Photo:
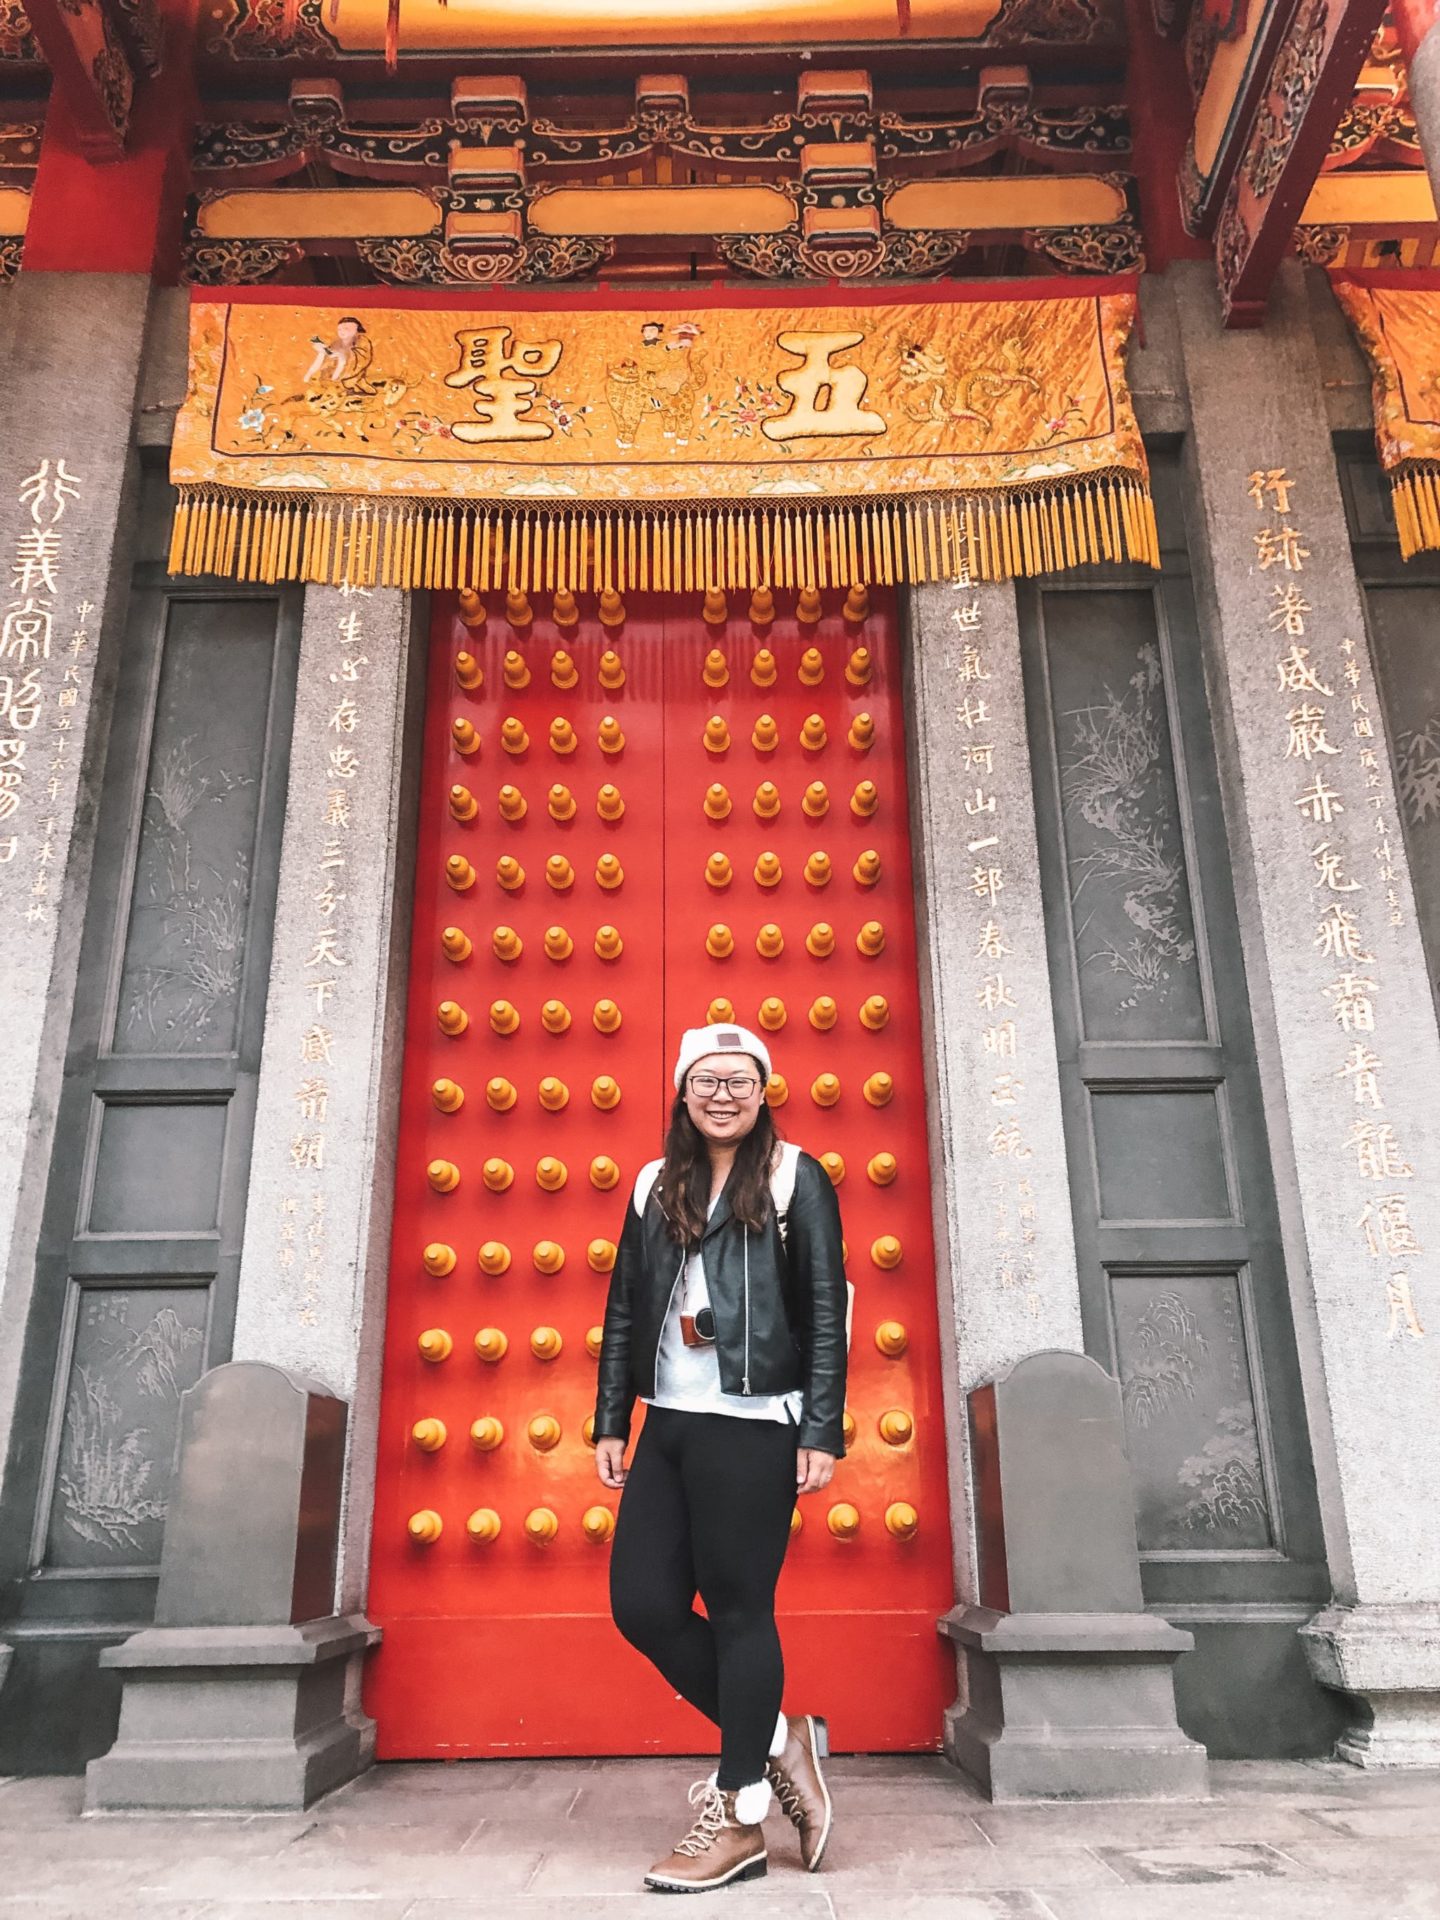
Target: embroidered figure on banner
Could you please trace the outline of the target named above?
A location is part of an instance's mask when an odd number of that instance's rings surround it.
[[[691,439],[705,361],[704,351],[695,349],[704,332],[696,321],[685,319],[666,329],[663,322],[653,320],[642,323],[638,347],[617,364],[606,367],[606,402],[614,422],[617,447],[629,451],[652,421],[659,429],[661,440],[685,447]]]
[[[1016,390],[1040,397],[1041,386],[1022,362],[1022,346],[1014,335],[1002,341],[994,362],[953,372],[946,354],[913,341],[900,352],[899,375],[911,390],[904,402],[904,411],[912,421],[948,424],[959,421],[972,422],[988,434],[993,428],[996,405],[1007,394]],[[1061,411],[1068,418],[1068,408]]]

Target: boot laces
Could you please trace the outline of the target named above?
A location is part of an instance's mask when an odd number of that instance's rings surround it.
[[[804,1810],[799,1791],[790,1777],[777,1763],[772,1761],[767,1771],[773,1789],[780,1802],[782,1810],[791,1821],[798,1824],[803,1815]]]
[[[725,1801],[721,1791],[706,1778],[693,1784],[688,1795],[689,1805],[700,1807],[695,1821],[687,1835],[676,1845],[675,1853],[694,1858],[710,1849],[725,1826]]]

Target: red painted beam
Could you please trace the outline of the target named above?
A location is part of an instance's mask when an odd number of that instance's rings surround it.
[[[68,117],[72,138],[87,159],[102,162],[117,159],[124,153],[136,82],[134,69],[111,6],[100,0],[85,6],[65,5],[62,0],[25,0],[25,11],[55,80],[52,102],[60,101]]]
[[[1384,10],[1385,0],[1302,0],[1273,60],[1246,139],[1243,155],[1226,192],[1215,233],[1217,270],[1227,326],[1244,327],[1260,325],[1276,269],[1291,249],[1296,223],[1319,172]]]
[[[97,154],[93,122],[76,112],[74,90],[58,82],[47,112],[21,264],[21,272],[140,273],[166,280],[177,277],[194,126],[199,111],[192,70],[196,0],[166,0],[166,55],[160,75],[139,83],[128,118],[128,140],[122,157],[114,147]]]
[[[1162,37],[1157,27],[1153,0],[1126,0],[1128,35],[1126,106],[1131,126],[1135,173],[1139,186],[1146,261],[1149,268],[1161,272],[1173,259],[1207,258],[1209,247],[1186,232],[1177,188],[1193,111],[1183,52],[1175,40]]]

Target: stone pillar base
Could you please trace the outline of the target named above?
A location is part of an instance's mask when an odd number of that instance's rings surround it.
[[[1440,1765],[1440,1604],[1421,1605],[1330,1607],[1314,1617],[1299,1633],[1311,1670],[1318,1682],[1353,1698],[1359,1717],[1337,1742],[1336,1757],[1366,1768],[1433,1768]]]
[[[115,1746],[87,1768],[86,1810],[297,1811],[369,1767],[374,1757],[374,1722],[347,1718],[344,1709],[347,1664],[380,1639],[380,1630],[356,1614],[296,1625],[153,1628],[101,1653],[101,1665],[122,1670],[124,1691]]]
[[[1144,1613],[1008,1614],[970,1605],[943,1617],[939,1628],[960,1647],[968,1705],[947,1710],[944,1740],[946,1755],[997,1803],[1038,1799],[1194,1799],[1209,1792],[1206,1750],[1182,1734],[1175,1717],[1173,1661],[1193,1647],[1192,1635]]]

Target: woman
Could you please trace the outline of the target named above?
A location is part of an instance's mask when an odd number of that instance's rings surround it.
[[[816,1870],[828,1839],[832,1805],[819,1768],[813,1719],[780,1714],[784,1666],[772,1608],[797,1494],[828,1485],[843,1448],[847,1299],[838,1204],[819,1161],[778,1141],[764,1091],[771,1063],[764,1041],[746,1029],[721,1024],[685,1032],[674,1074],[676,1092],[663,1159],[641,1169],[626,1215],[605,1312],[595,1424],[597,1472],[607,1488],[624,1488],[611,1554],[611,1608],[619,1629],[722,1734],[719,1771],[690,1791],[699,1814],[689,1832],[644,1878],[651,1888],[691,1892],[764,1875],[767,1857],[762,1827],[773,1789],[800,1833],[803,1864]],[[636,1396],[648,1409],[630,1469],[622,1466]]]

